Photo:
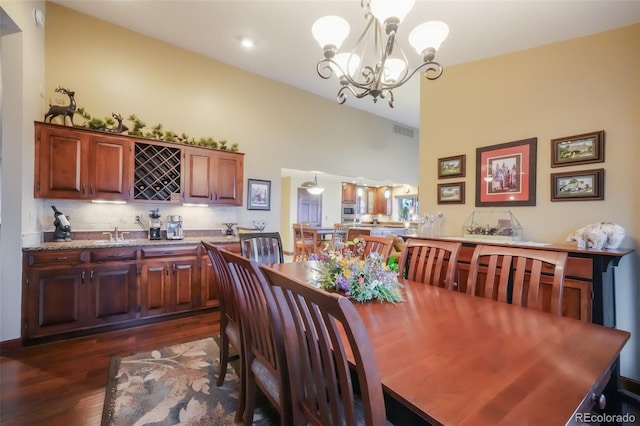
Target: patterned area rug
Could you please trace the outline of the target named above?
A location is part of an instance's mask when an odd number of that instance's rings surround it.
[[[217,387],[215,383],[217,377],[219,349],[213,337],[123,357],[113,357],[111,361],[101,426],[162,425],[234,425],[233,420],[239,396],[239,379],[233,368],[229,365],[223,386]],[[253,424],[262,426],[274,424],[273,413],[266,407],[260,408],[261,403],[258,397],[258,406],[255,411]]]

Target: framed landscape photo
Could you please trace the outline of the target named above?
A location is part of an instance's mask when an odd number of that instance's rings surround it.
[[[438,192],[437,203],[440,204],[465,204],[465,182],[454,182],[456,183],[438,184],[437,188]]]
[[[586,170],[563,173],[559,173],[551,174],[551,201],[581,201],[604,200],[604,169],[594,169],[592,170]]]
[[[250,210],[270,210],[270,202],[271,194],[270,190],[272,181],[252,179],[248,179],[247,209]]]
[[[489,146],[476,149],[476,198],[475,203],[476,207],[511,206],[536,206],[536,167],[537,137],[528,139]]]
[[[551,140],[551,167],[557,167],[581,164],[604,162],[604,152],[605,132],[603,130],[595,132]]]
[[[460,177],[465,177],[466,174],[465,169],[466,155],[459,155],[443,158],[438,158],[438,179]]]

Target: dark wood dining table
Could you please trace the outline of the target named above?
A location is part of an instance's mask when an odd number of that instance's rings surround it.
[[[404,286],[404,301],[396,304],[372,301],[355,305],[363,320],[373,345],[385,393],[429,423],[447,425],[549,425],[580,424],[580,412],[588,412],[592,406],[592,395],[599,396],[607,382],[621,350],[630,336],[628,332],[521,307],[400,279]],[[297,262],[270,266],[277,271],[310,283],[314,273],[308,266],[310,262]]]

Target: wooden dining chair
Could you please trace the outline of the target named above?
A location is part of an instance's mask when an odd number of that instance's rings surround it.
[[[391,252],[393,245],[395,237],[391,236],[385,237],[377,236],[363,235],[359,238],[364,241],[364,249],[361,258],[365,259],[365,258],[369,257],[372,253],[376,253],[380,257],[386,262]]]
[[[254,232],[250,233],[243,233],[239,234],[239,239],[241,248],[241,252],[243,256],[254,260],[260,264],[272,264],[284,262],[284,256],[281,238],[279,232]]]
[[[211,261],[213,269],[213,275],[218,288],[218,292],[220,319],[220,361],[216,386],[223,386],[229,362],[240,357],[240,370],[239,374],[241,386],[240,395],[236,412],[235,421],[239,423],[242,419],[245,406],[245,378],[243,355],[243,348],[239,306],[231,272],[219,249],[212,244],[201,241]],[[230,345],[234,347],[238,354],[230,357]]]
[[[301,230],[302,226],[310,226],[310,222],[299,222],[292,225],[294,240],[294,244],[293,261],[301,261],[305,260],[303,255],[304,253],[304,243]]]
[[[292,415],[290,381],[287,370],[284,336],[280,315],[271,288],[257,262],[223,249],[221,252],[231,271],[237,294],[241,317],[241,327],[243,342],[243,357],[245,377],[245,392],[244,425],[252,425],[258,386],[279,414],[282,426],[292,425]]]
[[[364,424],[371,426],[379,426],[387,424],[382,386],[374,351],[362,319],[350,300],[335,293],[329,293],[265,267],[261,267],[272,286],[284,323],[287,357],[291,385],[294,425],[343,425],[352,426]],[[352,353],[357,378],[353,379],[359,389],[360,401],[357,401],[348,358]]]
[[[411,238],[406,241],[399,264],[398,273],[400,276],[412,281],[417,281],[433,286],[446,288],[453,291],[457,286],[456,279],[457,262],[462,245],[460,242],[434,240],[416,239]]]
[[[348,229],[348,225],[340,223],[335,223],[331,241],[331,243],[334,247],[337,243],[343,243],[347,241],[346,238]]]
[[[309,222],[302,222],[297,224],[297,235],[294,227],[294,236],[295,234],[297,239],[295,242],[294,261],[304,261],[309,260],[309,256],[313,253],[317,253],[319,245],[318,233],[316,229],[312,228]]]
[[[562,316],[562,295],[564,284],[565,269],[568,253],[544,250],[496,246],[479,245],[475,248],[471,261],[466,293],[556,314]],[[550,295],[544,296],[549,292],[545,288],[550,288]]]

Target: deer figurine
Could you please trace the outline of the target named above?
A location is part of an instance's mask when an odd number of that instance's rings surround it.
[[[68,96],[70,101],[69,105],[64,106],[62,105],[51,105],[48,111],[43,118],[46,123],[48,117],[50,122],[56,117],[62,115],[63,117],[63,124],[66,124],[66,117],[69,116],[70,117],[72,126],[74,126],[73,117],[75,113],[77,106],[74,98],[75,92],[64,88],[60,86],[54,90],[59,93],[62,93]]]
[[[121,115],[120,114],[112,113],[112,116],[118,123],[117,127],[111,128],[112,129],[107,129],[107,131],[116,133],[120,133],[124,132],[128,130],[127,126],[123,124],[123,119]]]

